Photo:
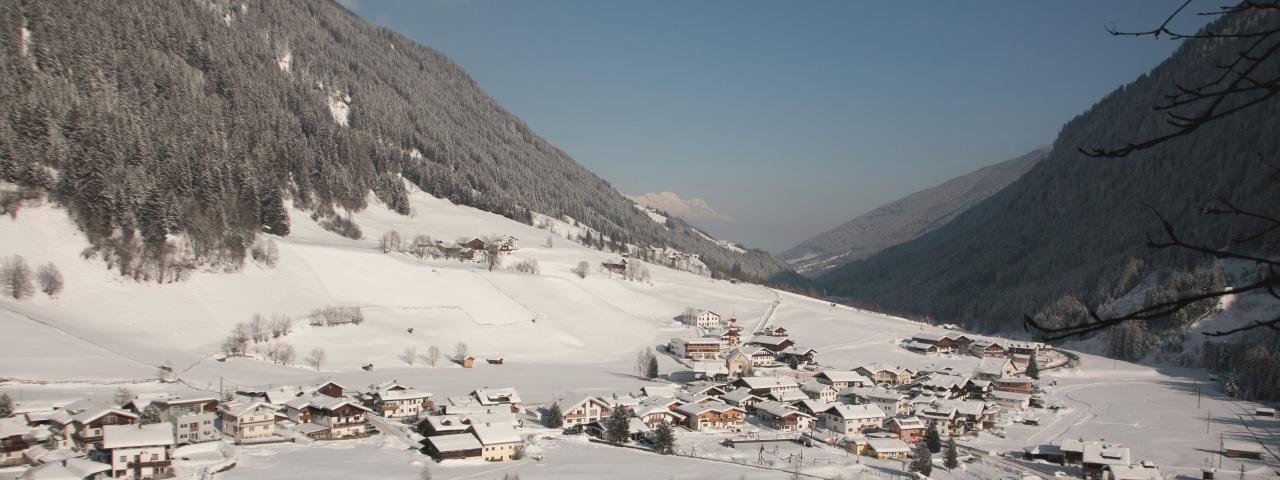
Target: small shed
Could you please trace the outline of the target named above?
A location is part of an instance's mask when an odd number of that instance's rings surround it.
[[[500,356],[500,357],[491,358],[487,358],[486,360],[488,364],[496,365],[500,365],[504,364],[504,358]]]
[[[473,368],[475,360],[475,357],[471,356],[466,356],[456,361],[464,368]]]
[[[1255,416],[1262,417],[1268,417],[1273,418],[1277,416],[1276,409],[1272,408],[1264,407],[1260,407],[1255,410]]]

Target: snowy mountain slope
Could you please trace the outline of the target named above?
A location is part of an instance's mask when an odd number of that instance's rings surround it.
[[[969,208],[997,192],[1019,178],[1048,153],[1048,148],[1042,148],[1013,159],[994,164],[888,203],[828,231],[813,237],[786,251],[781,256],[801,273],[814,277],[849,262],[863,259],[894,245],[908,241],[944,225]]]

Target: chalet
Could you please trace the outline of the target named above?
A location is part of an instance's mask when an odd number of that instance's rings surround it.
[[[837,390],[830,385],[816,380],[812,380],[801,385],[800,390],[811,399],[821,400],[827,402],[834,402],[837,395]]]
[[[72,480],[95,479],[100,478],[104,474],[110,475],[111,465],[82,458],[69,458],[40,464],[30,468],[20,476],[15,477],[19,480]]]
[[[972,343],[969,348],[970,352],[980,357],[988,358],[1001,357],[1005,356],[1007,351],[1005,345],[1000,342],[989,340],[977,340]]]
[[[766,401],[756,404],[755,409],[756,415],[771,428],[782,431],[803,431],[810,430],[814,427],[815,417],[786,404],[774,401]]]
[[[887,425],[887,430],[897,435],[899,439],[909,444],[913,444],[923,439],[927,427],[923,421],[917,417],[912,416],[910,417],[897,417],[890,419]]]
[[[728,367],[726,362],[710,360],[712,361],[695,361],[691,362],[691,371],[695,378],[714,380],[726,380],[730,377]]]
[[[510,235],[503,235],[499,241],[500,245],[499,247],[500,251],[505,252],[509,252],[514,251],[518,249],[518,238],[514,236]]]
[[[19,465],[26,463],[23,457],[23,451],[39,442],[35,435],[44,429],[29,426],[27,421],[21,417],[11,417],[9,418],[0,418],[0,467]]]
[[[583,395],[577,395],[564,398],[554,403],[560,408],[565,428],[579,427],[608,417],[612,412],[612,408],[609,403],[599,397]]]
[[[684,322],[689,325],[704,329],[719,329],[723,325],[721,316],[715,312],[707,310],[698,310],[684,314]]]
[[[773,326],[771,327],[766,327],[764,331],[764,335],[775,337],[788,337],[788,331],[784,327],[778,326]]]
[[[928,345],[933,345],[938,352],[949,353],[957,347],[957,343],[954,339],[955,335],[951,333],[922,332],[913,336],[909,343]]]
[[[166,422],[147,425],[109,425],[103,427],[103,437],[100,457],[109,461],[112,478],[133,479],[142,479],[165,478],[172,476],[171,459],[175,436],[174,424]]]
[[[501,405],[509,407],[514,414],[520,411],[518,405],[522,400],[514,388],[483,388],[472,391],[471,395],[478,404],[485,406],[490,406]]]
[[[312,391],[313,393],[326,396],[333,398],[340,398],[346,395],[347,389],[333,381],[327,381],[315,387]]]
[[[799,390],[799,386],[793,378],[777,377],[765,377],[753,376],[751,377],[743,377],[734,382],[734,385],[749,389],[750,393],[757,396],[767,396],[773,393],[779,393],[789,391],[795,391]]]
[[[176,441],[178,445],[216,440],[220,440],[221,436],[216,427],[218,399],[211,397],[185,399],[179,398],[158,400],[152,403],[159,408],[161,421],[173,423],[176,429]]]
[[[758,345],[749,345],[738,348],[742,353],[750,358],[752,367],[764,367],[776,365],[776,356],[774,352]]]
[[[911,410],[906,396],[894,390],[881,387],[851,387],[838,392],[837,396],[845,399],[848,403],[856,405],[876,405],[888,416],[894,416],[907,413]]]
[[[990,357],[984,357],[980,362],[975,373],[975,378],[982,380],[987,380],[991,381],[1010,376],[1015,375],[1018,370],[1009,359]]]
[[[741,407],[746,409],[750,409],[756,404],[764,400],[762,398],[752,394],[750,389],[744,387],[733,390],[721,396],[720,400],[730,405]]]
[[[753,336],[748,342],[749,345],[756,345],[775,353],[781,352],[794,345],[793,341],[786,337],[774,336]]]
[[[486,249],[487,244],[482,240],[478,238],[474,238],[462,244],[464,247],[473,251],[482,251]]]
[[[853,371],[825,370],[816,375],[815,380],[832,386],[837,392],[853,386],[872,386],[874,381],[867,377],[859,373]]]
[[[711,429],[736,429],[742,427],[746,414],[745,409],[720,402],[709,402],[704,404],[692,403],[681,405],[675,411],[685,417],[687,427],[693,430],[699,431]]]
[[[794,367],[801,365],[811,365],[815,363],[817,351],[811,348],[806,348],[798,347],[793,345],[779,352],[778,353],[784,363],[791,365]]]
[[[1030,379],[1004,377],[999,379],[992,380],[992,386],[994,390],[1007,392],[1029,394],[1033,393],[1034,389],[1034,381]]]
[[[859,374],[872,379],[877,384],[889,385],[894,386],[909,383],[915,374],[914,370],[908,368],[896,367],[880,364],[870,364],[855,368],[853,371]]]
[[[1083,446],[1081,465],[1087,480],[1103,479],[1106,469],[1111,466],[1130,466],[1130,450],[1122,445],[1100,442],[1087,442]]]
[[[795,407],[801,411],[812,415],[816,418],[820,416],[822,412],[828,409],[836,403],[830,402],[826,402],[819,400],[810,399],[808,400],[803,400],[794,404]]]
[[[372,396],[370,404],[375,412],[386,418],[399,418],[416,417],[429,411],[434,405],[432,393],[398,385],[375,392]]]
[[[932,373],[921,379],[918,384],[921,389],[932,393],[936,396],[947,398],[960,398],[967,395],[970,382],[970,378],[964,376],[947,373]]]
[[[798,402],[810,399],[805,393],[797,389],[795,390],[786,390],[774,391],[768,394],[766,398],[776,401],[788,404],[794,404]]]
[[[941,435],[958,435],[964,432],[964,427],[957,408],[953,403],[940,401],[931,403],[923,404],[915,408],[915,414],[928,425],[934,425]]]
[[[442,461],[448,459],[462,459],[477,458],[481,456],[484,448],[476,436],[464,430],[464,433],[438,436],[430,436],[424,440],[422,451],[437,461]]]
[[[697,395],[713,396],[714,397],[723,395],[726,391],[725,386],[719,383],[706,381],[699,381],[685,384],[684,391],[690,394]]]
[[[868,438],[867,441],[866,455],[882,460],[898,460],[907,458],[911,452],[911,446],[902,440],[891,438]]]
[[[650,404],[642,404],[632,410],[633,415],[646,425],[652,428],[656,428],[659,424],[678,425],[684,422],[684,416],[672,410],[666,405],[660,403]]]
[[[84,451],[95,450],[101,446],[103,431],[104,426],[121,425],[132,425],[138,422],[139,416],[119,408],[99,405],[81,409],[76,414],[66,411],[56,412],[52,420],[53,441],[56,447],[74,446]],[[81,407],[68,407],[76,410]]]
[[[920,342],[914,340],[903,343],[903,347],[913,352],[925,354],[932,354],[939,353],[940,351],[938,346],[934,344]]]
[[[471,431],[482,446],[482,458],[487,461],[498,462],[516,459],[523,445],[523,441],[512,426],[504,424],[472,424]]]
[[[1023,458],[1027,460],[1043,460],[1061,465],[1066,465],[1065,455],[1061,447],[1057,445],[1047,444],[1043,445],[1029,446],[1023,448]]]
[[[718,338],[714,337],[692,337],[690,338],[672,338],[669,343],[669,350],[674,354],[680,357],[695,360],[714,360],[718,358],[720,354],[720,343]]]
[[[825,428],[842,434],[858,433],[870,428],[880,428],[886,416],[882,410],[876,405],[833,405],[821,414]]]
[[[628,260],[624,258],[616,261],[602,261],[601,266],[606,270],[612,273],[624,274],[627,268]]]
[[[988,400],[1008,410],[1022,410],[1027,409],[1030,405],[1030,395],[1021,393],[1007,392],[997,390],[988,394]]]
[[[275,437],[275,429],[276,407],[264,402],[228,402],[218,405],[218,415],[222,434],[232,438],[236,444],[267,439]]]
[[[368,422],[366,415],[374,412],[350,397],[332,397],[325,395],[303,396],[287,403],[285,412],[291,420],[299,424],[314,438],[331,440],[361,437],[365,436]]]

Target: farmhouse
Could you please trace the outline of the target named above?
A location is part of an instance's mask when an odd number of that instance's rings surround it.
[[[788,331],[784,327],[778,326],[774,326],[770,327],[765,327],[764,334],[768,336],[779,337],[784,337],[788,336]]]
[[[750,389],[743,387],[731,391],[721,396],[721,400],[727,404],[744,408],[751,408],[757,403],[763,401],[763,398],[752,394]]]
[[[338,439],[359,437],[364,436],[367,423],[366,414],[373,412],[349,397],[334,397],[316,394],[297,398],[286,403],[285,414],[293,421],[297,423],[313,438],[328,439]]]
[[[1082,453],[1082,466],[1087,480],[1104,479],[1104,471],[1111,466],[1127,466],[1131,464],[1129,449],[1120,445],[1101,442],[1085,442]]]
[[[519,410],[518,404],[522,401],[519,395],[514,388],[484,388],[475,390],[470,394],[478,404],[485,406],[493,406],[500,405],[509,407],[512,413],[517,413]]]
[[[970,352],[980,357],[988,358],[993,357],[1003,357],[1006,353],[1006,348],[1004,344],[993,340],[977,340],[969,347]]]
[[[656,427],[661,424],[677,425],[684,422],[684,416],[671,410],[667,405],[659,404],[642,404],[633,409],[633,415],[646,425],[650,427]]]
[[[811,348],[806,348],[798,347],[793,345],[777,353],[785,363],[793,366],[806,365],[810,365],[815,363],[817,351]]]
[[[860,405],[870,404],[878,406],[887,416],[895,416],[909,411],[910,407],[906,396],[894,390],[881,387],[852,387],[838,392],[838,397],[847,398],[851,404]]]
[[[820,400],[827,402],[834,402],[837,395],[837,390],[830,385],[816,380],[812,380],[801,385],[800,389],[808,398]]]
[[[879,428],[886,416],[882,410],[876,405],[833,405],[821,414],[825,428],[842,434],[859,433],[867,428]]]
[[[1163,480],[1164,478],[1160,471],[1155,465],[1147,461],[1145,461],[1138,465],[1131,465],[1127,466],[1117,465],[1110,465],[1105,468],[1104,477],[1113,480]]]
[[[720,353],[720,342],[718,338],[714,337],[692,337],[688,338],[674,338],[670,340],[669,348],[672,353],[682,358],[686,358],[694,360],[713,360],[718,358]]]
[[[51,419],[54,442],[60,447],[72,445],[86,451],[100,448],[103,435],[103,428],[107,426],[137,424],[138,416],[122,409],[109,406],[95,405],[86,408],[71,406],[65,407],[79,410],[70,412],[66,410],[55,412]]]
[[[221,437],[216,427],[218,399],[211,397],[183,399],[181,398],[158,400],[152,403],[160,409],[160,417],[161,421],[173,423],[177,430],[176,444],[183,444],[217,440]]]
[[[419,426],[426,437],[430,437],[454,435],[464,433],[470,428],[470,424],[466,421],[464,416],[460,415],[441,415],[426,417]]]
[[[482,458],[487,461],[498,462],[515,459],[523,445],[523,441],[511,425],[503,424],[473,424],[471,430],[482,446]]]
[[[934,344],[921,342],[913,340],[903,344],[903,347],[916,353],[929,354],[939,353],[940,351],[938,346]]]
[[[42,439],[36,436],[46,430],[36,427],[29,426],[27,421],[21,417],[11,417],[9,418],[0,418],[0,467],[24,464],[23,451],[30,447],[39,443]],[[48,437],[47,433],[41,437]]]
[[[639,418],[631,417],[628,420],[628,430],[627,437],[632,440],[639,440],[647,436],[652,432],[652,428]],[[605,421],[598,421],[585,425],[584,432],[592,436],[602,439],[606,438],[607,427]]]
[[[1022,410],[1030,407],[1030,395],[1021,393],[1007,392],[997,390],[988,394],[988,399],[992,402],[1008,410]]]
[[[1030,379],[1004,377],[999,379],[992,380],[992,385],[995,390],[1000,391],[1018,393],[1031,394],[1034,390],[1034,381]]]
[[[171,475],[171,452],[174,446],[174,424],[166,422],[147,425],[109,425],[103,427],[102,454],[109,459],[112,478],[141,479],[164,478]]]
[[[423,443],[423,452],[438,461],[449,459],[463,459],[480,457],[484,447],[476,437],[469,433],[428,437]]]
[[[715,312],[707,310],[698,310],[689,312],[684,315],[684,320],[686,324],[704,329],[718,329],[722,327],[722,319],[720,315]]]

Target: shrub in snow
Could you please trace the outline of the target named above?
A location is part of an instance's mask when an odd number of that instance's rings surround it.
[[[533,259],[526,259],[516,263],[514,268],[517,272],[537,275],[541,272],[537,261]]]
[[[4,288],[4,294],[15,299],[21,299],[33,295],[35,290],[31,269],[23,257],[16,255],[4,260],[0,267],[0,283]]]
[[[52,297],[60,293],[64,286],[64,281],[60,272],[54,264],[51,262],[39,267],[37,274],[37,279],[40,285],[41,291]]]

